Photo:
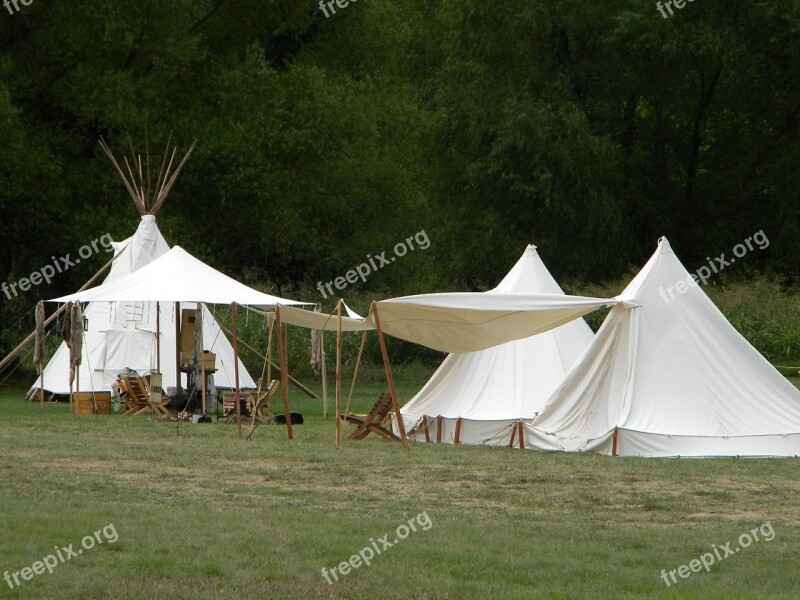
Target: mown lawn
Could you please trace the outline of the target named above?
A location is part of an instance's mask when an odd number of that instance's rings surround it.
[[[119,539],[104,543],[13,589],[0,580],[2,598],[295,598],[305,600],[320,598],[800,598],[800,519],[798,461],[794,459],[752,460],[673,460],[627,459],[490,448],[413,445],[410,452],[375,438],[334,449],[334,419],[324,419],[318,404],[293,391],[291,403],[307,417],[290,443],[283,428],[263,425],[250,442],[236,438],[234,426],[157,424],[142,417],[72,416],[65,405],[30,405],[21,401],[22,390],[0,393],[2,466],[0,470],[0,571],[16,572],[53,552],[111,524]],[[769,521],[775,539],[761,541],[668,588],[660,575],[731,541]],[[397,527],[425,511],[431,528],[417,531],[330,586],[321,574],[388,533],[392,541]],[[371,384],[359,389],[356,408],[367,409],[385,385]],[[400,386],[402,398],[409,398],[415,385]]]

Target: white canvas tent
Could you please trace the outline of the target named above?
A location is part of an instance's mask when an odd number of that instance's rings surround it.
[[[127,300],[116,302],[98,301],[89,303],[84,313],[88,320],[88,329],[84,336],[83,355],[79,378],[80,388],[74,391],[108,391],[120,371],[127,366],[146,376],[156,368],[157,357],[156,342],[156,301]],[[120,257],[114,261],[103,285],[117,281],[151,263],[168,252],[169,247],[158,228],[154,215],[143,215],[134,236],[113,244],[114,252]],[[223,388],[234,388],[233,349],[212,315],[204,305],[203,310],[203,338],[207,349],[216,354],[217,372],[215,376],[215,386]],[[176,385],[174,309],[172,303],[161,304],[161,369],[165,389]],[[69,394],[69,350],[63,342],[46,367],[44,373],[44,390],[54,394]],[[239,364],[240,387],[253,388],[255,383],[240,359]],[[183,308],[196,309],[196,303],[184,303]],[[186,375],[183,374],[181,387],[186,387]],[[38,379],[33,388],[39,387]]]
[[[204,263],[177,245],[147,265],[120,279],[73,294],[49,300],[49,302],[92,302],[101,301],[124,302],[197,302],[226,305],[233,304],[270,307],[277,305],[290,306],[306,306],[310,304],[260,292],[237,281]]]
[[[738,333],[694,281],[672,251],[665,237],[661,239],[655,254],[619,297],[624,302],[614,307],[587,350],[543,408],[532,425],[525,425],[525,446],[547,450],[592,451],[608,454],[663,457],[690,456],[800,456],[800,392],[785,379]]]
[[[453,443],[457,423],[460,418],[459,442],[467,444],[508,444],[513,426],[522,419],[529,423],[593,338],[593,333],[582,317],[549,331],[477,352],[450,354],[418,394],[401,409],[407,431],[417,431],[412,437],[420,441],[427,439],[418,426],[426,415],[431,423],[441,417],[441,442]],[[486,293],[530,293],[563,294],[562,290],[544,265],[534,246],[530,245],[497,287]],[[429,436],[434,442],[439,428],[437,422]]]

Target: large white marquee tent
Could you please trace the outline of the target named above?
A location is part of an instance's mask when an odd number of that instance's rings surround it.
[[[531,424],[525,424],[525,446],[546,450],[593,451],[606,454],[661,457],[694,456],[800,456],[800,392],[740,335],[693,280],[673,252],[667,240],[662,238],[654,255],[623,292],[591,344]]]

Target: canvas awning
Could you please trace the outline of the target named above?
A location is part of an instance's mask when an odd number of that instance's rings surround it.
[[[280,314],[281,322],[313,330],[333,332],[338,331],[338,321],[336,313],[330,314],[285,306],[281,305]],[[351,310],[343,303],[347,316],[342,315],[342,324],[341,331],[346,332],[356,332],[375,329],[371,319],[366,319]],[[270,319],[274,319],[274,312],[269,314]]]
[[[53,302],[93,302],[98,301],[119,302],[123,301],[138,302],[144,301],[159,302],[198,302],[208,304],[238,304],[256,306],[297,306],[309,304],[267,294],[249,287],[207,265],[176,245],[162,256],[132,273],[114,281],[77,293],[49,300]]]
[[[569,296],[554,294],[506,293],[467,293],[428,294],[402,297],[376,302],[381,328],[384,333],[437,350],[454,353],[475,352],[508,342],[529,337],[554,328],[602,307],[617,304],[616,299]]]

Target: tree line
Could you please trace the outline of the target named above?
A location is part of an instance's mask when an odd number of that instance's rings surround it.
[[[132,235],[138,215],[96,141],[103,135],[120,155],[128,150],[128,139],[143,153],[146,130],[152,153],[159,154],[170,132],[185,148],[196,138],[199,145],[158,219],[166,239],[248,283],[317,301],[316,282],[327,282],[423,229],[430,236],[430,249],[410,255],[352,287],[378,295],[493,287],[529,242],[536,243],[557,279],[595,282],[614,278],[643,263],[664,234],[690,271],[762,229],[771,246],[736,264],[741,278],[756,270],[780,274],[786,284],[797,283],[800,232],[798,119],[800,115],[800,1],[695,2],[665,20],[652,3],[629,0],[498,0],[387,0],[353,3],[327,17],[312,0],[61,0],[31,4],[0,18],[0,281],[14,281],[107,232],[116,240]],[[0,297],[0,327],[10,331],[37,299],[76,289],[106,258],[97,256],[22,297]]]

